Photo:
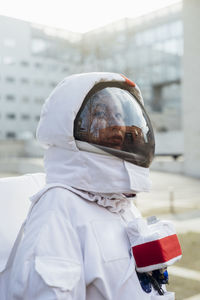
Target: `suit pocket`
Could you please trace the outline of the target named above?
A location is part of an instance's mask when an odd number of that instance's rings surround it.
[[[80,264],[77,263],[63,258],[58,257],[46,256],[36,256],[35,259],[35,269],[37,272],[42,278],[47,285],[51,287],[60,289],[63,292],[68,291],[72,291],[75,287],[80,279],[81,275],[81,268]]]

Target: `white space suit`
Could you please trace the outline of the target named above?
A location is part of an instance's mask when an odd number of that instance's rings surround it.
[[[141,286],[136,273],[134,259],[130,252],[130,242],[126,231],[127,223],[135,218],[139,218],[140,214],[128,198],[122,193],[135,193],[149,190],[150,186],[149,175],[149,169],[129,162],[110,154],[102,154],[101,149],[94,153],[90,147],[87,152],[87,143],[82,142],[80,148],[74,138],[74,121],[84,99],[93,86],[100,82],[119,82],[126,83],[126,78],[118,74],[110,73],[89,73],[70,76],[65,79],[58,85],[44,104],[37,133],[38,140],[48,146],[45,156],[45,164],[47,179],[47,184],[45,188],[31,198],[32,206],[27,219],[23,233],[13,257],[12,263],[8,268],[6,285],[2,291],[2,300],[109,300],[139,300],[174,299],[173,293],[166,292],[164,296],[159,296],[154,289],[149,293],[145,293]],[[137,86],[134,92],[140,95]]]

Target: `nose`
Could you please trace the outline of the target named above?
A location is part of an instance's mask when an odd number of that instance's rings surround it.
[[[123,119],[117,115],[115,114],[111,114],[109,117],[109,126],[123,126],[124,124]]]

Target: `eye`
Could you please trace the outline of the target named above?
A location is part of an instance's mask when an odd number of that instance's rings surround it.
[[[94,116],[100,118],[104,118],[106,115],[104,111],[98,111],[96,112],[95,112]]]
[[[121,113],[116,113],[115,115],[117,119],[122,119],[122,117]]]

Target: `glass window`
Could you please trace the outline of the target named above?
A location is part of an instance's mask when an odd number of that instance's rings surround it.
[[[33,54],[37,54],[42,52],[46,52],[45,51],[47,47],[45,40],[37,38],[34,38],[32,41],[31,47]]]
[[[148,45],[153,43],[154,41],[154,32],[151,30],[146,30],[144,33],[144,40],[145,44],[147,44]]]
[[[8,119],[15,119],[16,117],[17,116],[13,113],[8,113],[7,116]]]
[[[22,99],[23,102],[25,103],[29,102],[29,97],[27,96],[23,96]]]
[[[29,79],[27,78],[21,78],[21,83],[24,84],[28,84],[29,83]]]
[[[10,76],[6,77],[6,82],[10,83],[14,83],[15,82],[15,78]]]
[[[179,51],[178,46],[178,42],[177,44],[178,40],[176,39],[169,39],[171,40],[166,40],[164,43],[164,47],[163,47],[164,49],[163,50],[168,53],[175,54],[177,54]]]
[[[6,135],[7,138],[15,138],[16,137],[16,133],[14,132],[7,132]]]
[[[50,71],[54,71],[54,72],[58,69],[58,65],[54,64],[50,64],[52,65],[48,65],[48,70]]]
[[[6,38],[4,41],[4,45],[7,47],[15,47],[16,43],[14,39],[12,38]]]
[[[158,50],[154,50],[151,55],[151,62],[154,64],[158,64],[162,62],[162,51]]]
[[[6,97],[7,100],[10,101],[14,101],[15,100],[15,96],[11,94],[7,94]]]
[[[43,86],[44,85],[44,81],[41,79],[35,79],[35,82],[34,80],[35,85],[39,86]]]
[[[15,63],[15,61],[13,57],[7,56],[3,58],[3,63],[6,65],[14,65]]]
[[[153,46],[153,49],[161,51],[163,51],[163,47],[164,43],[162,42],[155,42]]]
[[[67,67],[65,67],[61,70],[65,73],[67,73],[69,70],[69,68]]]
[[[183,56],[184,48],[183,44],[183,40],[184,39],[180,38],[178,39],[177,40],[177,53],[179,56]]]
[[[21,61],[21,66],[26,67],[30,66],[29,65],[29,62],[27,61]]]
[[[172,36],[175,37],[183,36],[183,22],[180,20],[170,23],[170,31]]]
[[[142,45],[142,33],[137,33],[135,36],[135,41],[137,47],[138,45],[138,47]]]
[[[45,99],[41,98],[37,97],[39,98],[35,98],[35,103],[41,104],[45,101],[43,100]]]
[[[38,62],[36,62],[35,65],[36,68],[41,69],[42,68],[42,64]]]
[[[22,114],[21,116],[22,120],[29,120],[30,119],[30,115],[26,114]]]
[[[156,32],[156,36],[158,40],[163,40],[167,39],[169,35],[168,26],[167,24],[164,24],[162,25],[158,27],[157,26]]]
[[[53,81],[52,82],[51,81],[49,85],[51,85],[49,86],[54,88],[57,84],[57,83]]]

